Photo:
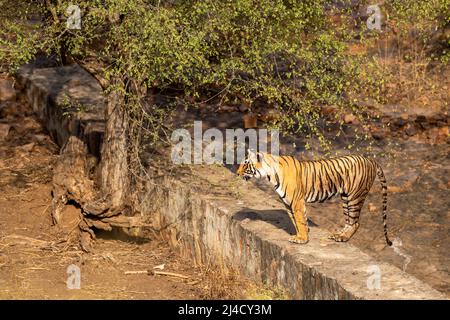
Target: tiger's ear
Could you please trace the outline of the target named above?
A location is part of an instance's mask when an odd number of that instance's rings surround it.
[[[249,148],[247,154],[248,160],[249,158],[252,162],[256,162],[257,160],[257,154],[250,149]]]
[[[256,154],[257,162],[262,162],[263,157],[264,159],[264,154],[260,152],[257,152]]]

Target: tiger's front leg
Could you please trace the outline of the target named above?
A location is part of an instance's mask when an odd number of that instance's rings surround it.
[[[305,201],[302,199],[296,202],[292,207],[292,211],[289,213],[296,230],[296,235],[292,236],[289,240],[290,242],[298,244],[305,244],[310,240],[308,235],[309,229],[307,225],[306,209],[305,205]]]

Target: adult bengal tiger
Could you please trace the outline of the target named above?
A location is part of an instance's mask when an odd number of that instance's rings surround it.
[[[387,189],[386,180],[382,169],[375,161],[359,155],[352,155],[314,161],[301,161],[289,156],[275,156],[267,153],[259,152],[255,153],[249,150],[247,156],[237,169],[237,174],[247,180],[253,177],[258,178],[266,178],[272,185],[288,209],[289,214],[297,233],[288,240],[291,242],[303,244],[309,242],[305,203],[322,202],[336,195],[340,195],[342,200],[345,218],[345,226],[340,230],[332,234],[329,238],[339,242],[348,241],[358,229],[360,213],[362,206],[377,175],[381,183],[383,200],[382,212],[384,227],[384,235],[387,243],[390,247],[393,243],[388,239],[386,219],[387,199]]]

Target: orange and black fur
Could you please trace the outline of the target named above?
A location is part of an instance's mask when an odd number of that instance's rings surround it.
[[[348,241],[359,227],[360,211],[376,177],[380,180],[383,193],[383,205],[382,209],[384,228],[384,234],[387,244],[391,246],[392,244],[387,235],[386,212],[387,206],[387,189],[386,180],[382,169],[375,161],[359,155],[352,155],[335,158],[312,161],[301,161],[289,156],[277,156],[260,152],[254,153],[249,150],[247,157],[238,168],[237,174],[247,180],[253,177],[266,179],[273,185],[275,190],[287,207],[289,215],[296,229],[296,235],[292,236],[289,241],[302,244],[309,242],[305,203],[322,202],[336,195],[340,195],[343,202],[343,207],[345,218],[345,226],[329,237],[338,242]]]

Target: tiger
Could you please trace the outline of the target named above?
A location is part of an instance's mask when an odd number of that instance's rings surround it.
[[[345,226],[331,234],[329,238],[338,242],[346,242],[354,235],[358,228],[361,209],[377,175],[382,187],[382,213],[385,241],[391,247],[392,243],[388,236],[387,219],[387,185],[385,176],[379,164],[373,160],[360,155],[350,155],[333,158],[310,161],[301,161],[291,156],[277,156],[263,152],[254,152],[249,149],[247,155],[235,172],[246,181],[252,178],[267,179],[286,206],[290,218],[295,228],[296,234],[289,238],[290,243],[305,244],[309,242],[309,229],[307,225],[306,203],[323,202],[337,195],[342,199],[345,218]]]

